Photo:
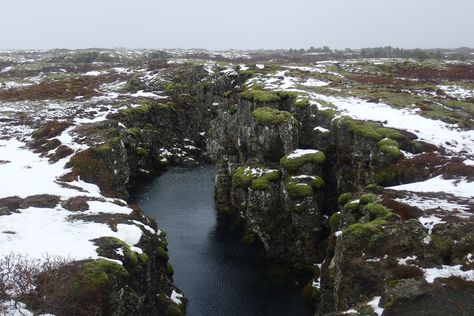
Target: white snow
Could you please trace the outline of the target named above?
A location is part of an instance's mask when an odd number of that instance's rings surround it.
[[[422,210],[447,211],[451,212],[455,215],[463,218],[467,218],[473,215],[467,212],[465,212],[470,210],[470,206],[446,200],[442,198],[428,197],[422,197],[415,194],[402,198],[397,198],[393,200],[412,206],[416,207]]]
[[[428,236],[426,236],[423,240],[425,244],[429,244],[431,241],[431,237],[432,231],[434,227],[435,226],[439,224],[446,223],[446,222],[439,218],[433,215],[428,215],[430,216],[425,216],[418,218],[419,222],[423,225],[422,226],[429,230],[428,231]]]
[[[0,173],[2,177],[0,184],[0,198],[12,196],[26,197],[31,195],[42,194],[50,194],[70,197],[78,195],[78,191],[60,186],[55,180],[69,170],[65,169],[66,158],[54,164],[50,164],[47,158],[42,158],[38,155],[24,148],[25,144],[14,139],[8,140],[0,140],[0,157],[4,160],[11,161],[7,164],[0,165]],[[87,192],[91,195],[96,196],[93,192]]]
[[[444,91],[444,93],[453,98],[462,99],[470,98],[474,97],[474,90],[468,89],[455,85],[439,85],[436,87]]]
[[[182,304],[181,299],[182,297],[183,299],[183,295],[179,293],[174,290],[173,290],[170,298],[173,302],[179,305]]]
[[[372,300],[367,303],[367,305],[371,306],[375,313],[379,316],[381,316],[383,313],[384,309],[378,306],[380,302],[381,296],[375,296]]]
[[[133,210],[129,208],[124,206],[120,206],[116,204],[111,202],[101,201],[88,201],[87,204],[89,205],[89,209],[86,214],[114,213],[121,214],[130,214]]]
[[[462,265],[448,266],[443,264],[442,268],[431,268],[423,269],[425,278],[428,283],[433,283],[436,278],[448,278],[454,276],[462,278],[469,281],[474,281],[474,270],[470,270],[466,271],[461,270]]]
[[[313,130],[318,131],[324,133],[330,132],[330,130],[322,127],[321,126],[317,126],[313,128],[315,129]]]
[[[128,96],[135,97],[141,97],[150,98],[159,99],[163,99],[167,98],[166,96],[162,96],[155,94],[157,93],[150,92],[146,92],[142,90],[140,90],[135,93],[131,94],[128,94]]]
[[[27,308],[26,304],[22,303],[11,300],[9,301],[4,301],[0,303],[0,305],[2,308],[5,316],[32,316],[36,315],[34,313],[29,311]],[[37,314],[37,316],[55,316],[52,314]]]
[[[408,256],[404,258],[399,258],[397,259],[398,263],[398,265],[408,265],[407,261],[413,261],[417,259],[417,256],[413,255],[414,256]]]
[[[415,134],[421,140],[447,149],[454,153],[458,154],[463,152],[467,155],[474,156],[474,130],[463,130],[452,124],[448,124],[438,120],[434,120],[423,117],[417,114],[417,110],[411,109],[396,109],[381,103],[374,103],[356,98],[342,98],[309,93],[310,96],[315,99],[321,99],[335,105],[342,115],[347,115],[353,118],[363,120],[371,120],[384,122],[384,126],[409,131]]]
[[[239,67],[241,71],[244,71],[249,69],[249,67],[247,65],[243,64],[239,64]]]
[[[295,150],[286,157],[289,159],[293,159],[298,158],[305,155],[314,154],[319,152],[318,150],[310,149],[297,149]]]
[[[264,64],[256,64],[256,68],[260,69],[261,70],[265,68]]]
[[[457,196],[463,197],[470,198],[474,197],[474,182],[469,182],[465,180],[447,180],[442,178],[442,176],[438,176],[422,182],[419,182],[396,186],[388,187],[388,189],[397,190],[403,190],[415,192],[439,192],[450,193]],[[474,146],[470,145],[474,148]]]
[[[8,234],[4,233],[0,234],[0,255],[7,255],[12,252],[27,254],[30,258],[43,259],[48,255],[53,256],[58,256],[71,259],[98,258],[96,248],[90,240],[105,236],[115,237],[131,245],[135,245],[139,240],[142,234],[141,229],[135,225],[117,224],[117,232],[114,232],[108,225],[94,222],[76,221],[72,221],[68,218],[72,213],[60,207],[53,209],[31,207],[20,211],[20,213],[14,213],[8,216],[8,221],[4,220],[0,221],[0,232],[10,231],[15,234]]]
[[[99,75],[103,74],[103,72],[97,71],[90,71],[84,74],[87,76],[101,76]]]
[[[468,159],[467,159],[463,161],[464,164],[468,166],[474,166],[474,160]]]
[[[14,68],[12,66],[8,66],[6,67],[1,70],[0,69],[0,73],[4,73],[8,72]]]
[[[301,83],[301,85],[309,87],[320,87],[330,85],[328,84],[330,83],[319,80],[318,80],[311,78],[310,78],[305,81],[306,82]]]

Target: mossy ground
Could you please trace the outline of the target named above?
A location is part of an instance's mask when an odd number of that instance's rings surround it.
[[[252,101],[256,103],[275,103],[281,101],[281,98],[275,93],[269,91],[261,90],[247,90],[243,92],[242,91],[241,96],[243,99]]]
[[[378,123],[366,121],[356,120],[349,118],[343,118],[339,120],[339,124],[347,127],[349,131],[353,132],[354,134],[363,138],[379,142],[380,141],[386,138],[401,141],[407,139],[402,133],[397,130],[383,127]]]

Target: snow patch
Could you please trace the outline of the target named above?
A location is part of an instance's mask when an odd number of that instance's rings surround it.
[[[318,150],[310,149],[297,149],[295,150],[286,157],[289,159],[293,159],[298,158],[305,155],[318,153],[319,152]]]
[[[437,192],[450,193],[457,196],[463,197],[470,198],[474,197],[474,182],[469,182],[465,180],[449,180],[443,179],[441,175],[436,177],[429,179],[425,181],[419,182],[396,186],[388,187],[388,189],[397,190],[403,190],[415,192]]]
[[[462,265],[458,265],[452,266],[443,265],[442,268],[431,268],[423,269],[425,279],[429,283],[433,283],[436,278],[449,278],[454,276],[462,278],[469,281],[474,281],[474,270],[470,270],[466,271],[461,270]]]
[[[173,302],[179,305],[182,304],[181,300],[183,297],[183,295],[179,293],[174,290],[173,290],[171,295],[170,298]]]

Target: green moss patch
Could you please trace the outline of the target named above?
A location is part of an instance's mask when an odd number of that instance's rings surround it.
[[[310,103],[309,99],[308,98],[299,96],[295,101],[294,104],[294,106],[301,109],[305,109],[305,108],[309,107]]]
[[[297,150],[293,152],[280,159],[281,166],[290,171],[296,171],[304,165],[308,163],[313,163],[317,165],[322,164],[325,160],[325,155],[323,152],[316,150]]]
[[[117,251],[121,251],[125,260],[124,263],[133,266],[149,262],[149,258],[146,253],[138,253],[133,251],[128,244],[121,240],[117,238],[113,237],[102,237],[97,239],[93,240],[96,245],[98,245],[97,252],[100,256],[111,258],[113,259],[117,254]]]
[[[247,90],[243,92],[242,91],[241,96],[243,99],[252,101],[256,103],[271,103],[280,102],[281,98],[276,94],[272,92],[268,91],[260,90]]]
[[[285,180],[285,189],[291,199],[302,199],[313,195],[315,189],[322,189],[325,184],[323,179],[317,176],[307,176],[304,175],[300,176],[287,177]]]
[[[330,218],[329,219],[329,224],[331,232],[332,233],[336,232],[339,226],[341,216],[339,212],[335,212],[337,213],[332,214]]]
[[[367,194],[363,194],[360,198],[360,204],[367,204],[375,202],[376,198],[376,196],[372,194],[368,193]]]
[[[367,139],[373,140],[378,142],[386,138],[389,138],[393,140],[399,140],[397,141],[405,140],[405,136],[400,132],[394,129],[382,127],[380,124],[373,122],[359,120],[355,120],[350,118],[344,118],[339,121],[339,124],[346,126],[348,130],[361,137]]]
[[[279,125],[288,121],[292,117],[291,113],[268,107],[262,107],[256,109],[252,112],[252,116],[256,119],[258,123],[265,125]]]
[[[289,181],[285,182],[285,188],[290,198],[295,199],[302,199],[306,197],[312,196],[313,193],[312,186],[309,184],[297,182],[296,182]]]
[[[134,148],[135,155],[136,153],[139,156],[144,157],[148,156],[148,151],[142,147],[138,147],[140,146]]]
[[[401,152],[399,148],[399,143],[395,140],[387,138],[384,138],[378,142],[379,152],[383,153],[383,154],[387,155],[396,160],[396,159],[400,158],[401,154]]]
[[[105,287],[112,278],[117,277],[127,277],[128,273],[126,269],[121,265],[110,261],[105,259],[98,259],[84,264],[82,271],[77,279],[74,283],[75,287],[78,292],[82,292],[100,288]]]
[[[365,208],[366,212],[369,216],[370,221],[366,223],[357,223],[350,226],[343,230],[344,234],[351,234],[354,236],[362,238],[363,237],[369,237],[372,235],[381,233],[381,227],[400,218],[396,215],[382,205],[377,203],[369,203]]]
[[[281,175],[280,171],[263,166],[258,166],[251,167],[247,166],[243,166],[236,169],[233,173],[233,184],[238,187],[243,187],[245,188],[250,186],[253,190],[266,190],[270,188],[270,182],[279,180]]]
[[[352,193],[348,192],[341,194],[338,199],[338,204],[340,205],[344,205],[349,202],[352,198]]]

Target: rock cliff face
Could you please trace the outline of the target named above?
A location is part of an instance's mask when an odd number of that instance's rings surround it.
[[[342,116],[323,100],[311,102],[301,96],[302,91],[265,91],[248,87],[235,89],[225,96],[215,118],[211,123],[212,132],[207,140],[207,152],[217,164],[216,185],[216,199],[219,210],[232,216],[245,230],[244,242],[258,242],[269,259],[301,272],[315,271],[314,281],[305,288],[305,294],[317,307],[317,315],[336,314],[346,311],[355,314],[376,314],[400,315],[423,306],[425,313],[441,315],[453,311],[467,316],[473,310],[460,300],[458,307],[448,307],[437,304],[430,306],[425,302],[465,289],[466,293],[472,293],[472,274],[469,247],[473,248],[467,227],[472,227],[472,221],[453,216],[442,220],[436,216],[449,213],[447,206],[438,206],[440,213],[433,217],[431,210],[437,206],[413,206],[412,197],[419,197],[421,201],[429,200],[429,196],[388,190],[382,187],[421,181],[446,172],[440,163],[454,164],[443,157],[445,150],[422,141],[410,130],[390,128],[379,122]],[[447,199],[457,207],[472,209],[472,202],[447,194],[435,204]],[[443,284],[450,290],[441,290],[441,282],[430,274],[446,278]],[[448,231],[459,235],[447,238]],[[430,237],[434,230],[436,236]]]

